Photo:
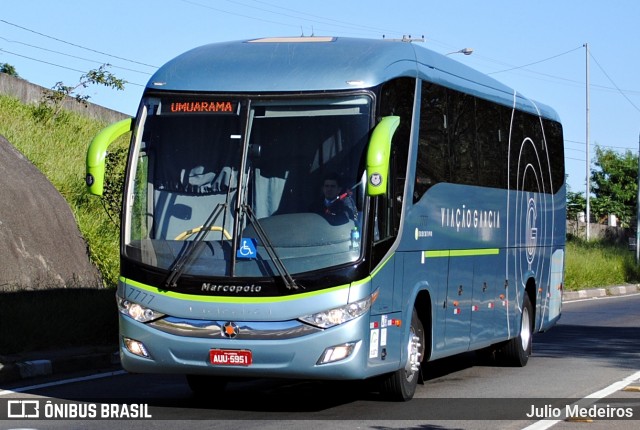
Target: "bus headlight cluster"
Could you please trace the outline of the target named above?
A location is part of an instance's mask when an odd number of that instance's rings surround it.
[[[368,311],[378,295],[378,290],[371,295],[361,300],[339,307],[330,309],[320,312],[300,317],[299,320],[323,329],[339,325],[354,319],[362,315]]]
[[[118,309],[120,313],[129,317],[137,321],[145,323],[151,321],[161,318],[164,314],[143,306],[137,303],[128,300],[123,298],[118,297],[117,299]]]

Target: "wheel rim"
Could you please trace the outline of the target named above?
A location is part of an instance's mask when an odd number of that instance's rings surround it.
[[[407,381],[411,382],[416,375],[417,371],[419,370],[421,353],[421,347],[420,338],[417,336],[413,327],[411,327],[410,332],[409,340],[407,344],[407,350],[408,358],[406,362],[405,369],[405,376]]]
[[[527,352],[531,336],[531,329],[529,312],[527,307],[523,307],[522,320],[521,325],[520,336],[522,344],[522,350]]]

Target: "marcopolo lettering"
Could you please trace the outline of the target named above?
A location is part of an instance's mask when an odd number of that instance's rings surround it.
[[[263,287],[259,285],[231,285],[221,284],[203,283],[200,291],[206,292],[210,292],[235,293],[239,294],[244,293],[260,293]]]

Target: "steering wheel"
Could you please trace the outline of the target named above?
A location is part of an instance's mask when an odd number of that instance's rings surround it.
[[[202,231],[204,226],[202,225],[185,231],[176,236],[173,240],[184,240],[192,235]],[[231,240],[232,236],[229,233],[224,227],[216,226],[212,226],[208,228],[208,231],[221,231],[227,240]]]

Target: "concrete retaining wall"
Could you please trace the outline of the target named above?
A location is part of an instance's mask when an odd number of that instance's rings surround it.
[[[48,89],[31,83],[23,79],[11,76],[4,73],[0,73],[0,94],[8,95],[19,99],[24,103],[35,104],[41,101],[43,97],[43,92]],[[113,110],[87,102],[87,106],[68,96],[64,103],[65,109],[72,111],[77,112],[95,119],[110,123],[129,117],[129,115]]]

